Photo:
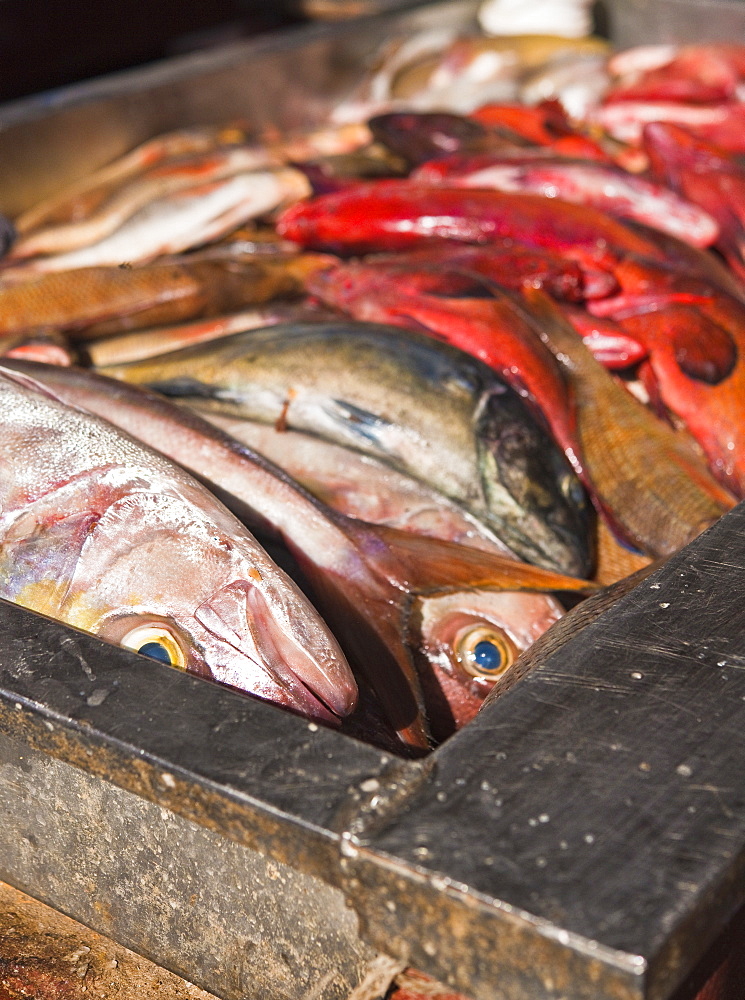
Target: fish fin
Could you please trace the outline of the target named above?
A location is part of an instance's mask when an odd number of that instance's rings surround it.
[[[372,559],[378,569],[400,588],[412,593],[425,594],[471,588],[476,589],[593,592],[598,587],[595,583],[521,562],[516,558],[489,552],[458,543],[414,534],[383,525],[369,525],[362,522],[350,522],[349,530]]]
[[[91,530],[99,520],[99,513],[91,511],[78,512],[54,521],[42,523],[35,517],[32,509],[24,512],[9,531],[0,549],[3,564],[9,566],[2,596],[26,607],[52,617],[61,617],[65,602],[70,591],[82,548]]]

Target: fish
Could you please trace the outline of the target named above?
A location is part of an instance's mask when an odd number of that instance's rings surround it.
[[[480,521],[461,506],[419,480],[400,472],[374,457],[303,432],[277,428],[272,425],[209,413],[211,423],[272,461],[323,503],[348,517],[473,547],[502,556],[514,557],[509,548]]]
[[[598,268],[591,268],[546,249],[538,249],[516,244],[501,246],[481,246],[448,241],[432,241],[429,245],[413,250],[402,251],[395,255],[370,255],[367,262],[383,261],[456,268],[477,273],[503,287],[517,291],[527,282],[536,287],[544,287],[553,297],[578,304],[588,299],[605,298],[618,290],[617,280],[611,272]]]
[[[411,168],[435,158],[456,153],[468,153],[505,149],[523,149],[523,143],[516,145],[517,136],[507,138],[488,129],[473,117],[444,112],[425,112],[401,111],[377,115],[369,119],[367,124],[376,142],[400,158]]]
[[[580,594],[592,589],[589,583],[521,564],[493,548],[489,552],[349,519],[322,506],[272,464],[200,418],[136,386],[118,383],[89,371],[13,362],[6,367],[37,383],[66,402],[100,415],[165,453],[207,484],[246,518],[275,532],[289,547],[313,585],[315,598],[361,674],[364,689],[373,688],[388,720],[408,746],[425,750],[429,740],[440,741],[475,714],[494,677],[509,669],[512,658],[564,611],[549,591],[566,589]]]
[[[745,279],[745,255],[743,251],[745,232],[745,171],[736,157],[723,148],[697,138],[682,127],[669,123],[658,122],[647,125],[643,133],[643,144],[655,174],[680,193],[705,208],[717,221],[720,231],[716,245],[741,282]]]
[[[16,261],[35,256],[67,253],[98,242],[111,234],[136,212],[157,199],[169,194],[237,174],[281,165],[281,161],[266,150],[258,147],[234,145],[160,163],[116,188],[95,210],[76,220],[39,227],[19,238],[14,245],[8,259]]]
[[[591,625],[619,600],[631,592],[659,568],[663,560],[649,562],[646,566],[640,566],[628,575],[607,585],[568,611],[556,625],[541,636],[517,659],[513,670],[496,681],[482,707],[489,705],[505,694],[582,630]]]
[[[111,162],[78,178],[62,189],[53,193],[18,215],[14,222],[17,232],[22,236],[38,228],[72,222],[94,211],[109,195],[114,188],[132,177],[169,159],[200,154],[225,144],[244,140],[245,136],[240,129],[203,127],[177,130],[150,138]]]
[[[737,44],[716,43],[712,44],[694,44],[668,48],[666,52],[662,47],[646,51],[646,65],[637,65],[636,72],[615,82],[604,95],[604,102],[627,101],[676,102],[691,104],[710,104],[738,100],[739,88],[745,74],[745,47]],[[615,59],[610,61],[609,68],[617,73],[634,61],[632,55],[623,60]]]
[[[45,274],[24,282],[0,287],[0,336],[15,335],[43,329],[68,332],[78,340],[161,323],[174,322],[227,312],[252,304],[261,304],[276,296],[299,294],[303,290],[306,273],[318,266],[328,266],[329,258],[292,254],[262,257],[257,256],[210,258],[193,256],[129,268],[113,267],[95,267]]]
[[[482,362],[425,336],[394,327],[341,321],[335,323],[301,324],[256,330],[137,363],[104,368],[104,374],[149,386],[207,412],[254,419],[313,433],[372,455],[429,484],[465,506],[524,560],[568,575],[585,576],[591,564],[589,507],[570,465],[519,398]]]
[[[296,585],[277,566],[245,528],[202,486],[167,459],[102,420],[62,402],[4,369],[0,376],[3,476],[0,488],[0,595],[5,599],[181,669],[230,686],[331,725],[353,709],[358,689],[338,643]]]
[[[342,256],[417,248],[440,238],[468,243],[505,245],[506,240],[557,252],[590,266],[611,269],[625,255],[632,252],[658,261],[664,257],[654,242],[636,233],[620,221],[596,209],[545,198],[538,195],[421,185],[403,179],[362,183],[350,189],[300,202],[281,212],[276,223],[279,235],[307,248],[335,253]]]
[[[720,146],[730,152],[738,154],[745,153],[745,105],[735,101],[710,104],[690,104],[675,102],[658,102],[620,100],[589,109],[586,120],[589,126],[602,129],[619,142],[638,145],[642,142],[644,128],[648,123],[663,122],[683,126],[697,137]]]
[[[617,319],[623,329],[646,347],[655,387],[666,410],[682,422],[701,447],[715,476],[738,497],[745,497],[745,422],[742,411],[745,394],[745,309],[737,300],[721,295],[696,304],[660,303],[659,307],[634,312],[631,308]]]
[[[705,248],[715,243],[719,235],[719,226],[714,217],[697,204],[680,196],[668,187],[636,176],[611,165],[561,158],[533,160],[529,158],[501,157],[491,154],[445,157],[422,165],[411,176],[412,181],[418,182],[538,194],[546,197],[594,207],[622,219],[630,218],[667,232],[696,246]]]
[[[261,328],[282,323],[327,321],[338,317],[337,313],[307,299],[296,301],[281,301],[274,304],[219,316],[156,327],[151,327],[128,333],[85,341],[84,352],[86,360],[94,367],[121,364],[156,356],[194,344],[211,341],[249,329]]]
[[[241,126],[229,125],[216,127],[194,127],[157,135],[109,163],[84,176],[27,209],[15,219],[16,230],[23,236],[35,230],[77,222],[97,211],[114,192],[134,179],[173,161],[223,151],[237,145],[245,147],[246,135]],[[308,159],[316,155],[330,155],[349,152],[370,142],[370,133],[364,124],[359,122],[340,126],[326,126],[310,132],[287,134],[281,137],[266,135],[261,143],[252,149],[265,160],[286,162]]]
[[[310,194],[309,182],[301,172],[289,167],[246,172],[173,191],[143,206],[109,234],[96,242],[78,249],[36,258],[7,267],[2,274],[4,280],[19,280],[27,275],[96,266],[143,263],[167,254],[174,254],[219,238],[245,222]]]
[[[469,273],[445,265],[417,265],[393,258],[343,263],[319,272],[308,281],[308,289],[326,303],[343,310],[359,321],[387,323],[425,332],[471,354],[487,364],[532,406],[579,472],[578,453],[564,373],[507,292]]]
[[[638,551],[653,558],[666,557],[684,546],[735,505],[735,498],[711,476],[694,442],[651,414],[597,362],[556,305],[541,290],[525,289],[523,293],[540,335],[567,372],[573,393],[582,466],[592,486],[592,498],[618,537]]]

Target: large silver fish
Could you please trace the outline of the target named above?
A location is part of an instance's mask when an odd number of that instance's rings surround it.
[[[83,370],[9,360],[1,370],[23,373],[63,400],[98,414],[169,456],[204,481],[251,525],[269,529],[284,541],[311,582],[318,605],[363,679],[364,710],[350,718],[347,729],[362,738],[371,738],[368,687],[378,703],[376,740],[387,730],[389,746],[402,750],[400,740],[425,749],[429,739],[441,740],[473,716],[496,678],[509,671],[515,656],[561,615],[562,609],[551,593],[557,590],[585,592],[593,585],[518,562],[500,551],[496,542],[486,551],[347,518],[325,507],[262,457],[192,413],[151,392]]]
[[[523,403],[485,364],[447,345],[399,328],[350,321],[333,323],[281,325],[245,333],[137,363],[103,369],[110,375],[140,384],[148,384],[207,413],[249,418],[310,432],[374,456],[427,483],[463,505],[526,562],[576,576],[587,576],[590,565],[587,501],[569,465],[549,436],[540,428]]]
[[[168,460],[101,419],[59,402],[14,374],[0,372],[0,596],[164,662],[229,685],[327,723],[336,721],[354,708],[357,686],[336,640],[296,585],[282,572],[250,534],[204,487]]]

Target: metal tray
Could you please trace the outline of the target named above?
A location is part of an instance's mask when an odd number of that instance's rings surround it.
[[[553,655],[423,762],[403,761],[269,706],[135,656],[9,604],[0,603],[0,877],[224,998],[344,999],[384,954],[416,966],[479,1000],[668,1000],[745,902],[745,509],[743,503]],[[476,4],[448,2],[354,24],[315,27],[81,85],[0,108],[0,199],[8,212],[165,128],[241,117],[284,128],[314,125],[350,90],[387,37],[425,25],[470,24]]]

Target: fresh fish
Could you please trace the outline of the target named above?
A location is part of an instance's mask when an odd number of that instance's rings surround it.
[[[276,222],[280,235],[306,247],[345,255],[415,248],[438,238],[471,243],[504,245],[506,241],[552,250],[593,267],[611,267],[622,257],[631,252],[659,260],[663,257],[654,242],[634,233],[628,226],[600,211],[534,195],[442,187],[429,187],[400,179],[362,183],[355,188],[301,202],[283,211]]]
[[[343,263],[319,272],[309,280],[308,289],[328,304],[343,310],[358,320],[391,324],[411,330],[421,330],[478,358],[495,370],[501,378],[528,401],[570,459],[578,462],[578,454],[566,383],[562,370],[508,293],[473,274],[443,265],[418,265],[393,258]]]
[[[210,318],[191,321],[184,323],[143,329],[131,333],[85,342],[85,356],[94,367],[123,364],[156,356],[194,344],[217,340],[225,336],[251,329],[261,328],[282,323],[307,322],[325,322],[338,318],[336,312],[306,300],[294,302],[278,302],[272,305]]]
[[[736,300],[722,295],[694,305],[670,303],[636,311],[630,309],[618,319],[623,329],[645,346],[657,390],[666,410],[682,421],[704,451],[714,475],[739,497],[745,496],[745,420],[742,415],[745,398],[745,308]]]
[[[371,262],[379,260],[414,265],[449,267],[475,272],[504,287],[517,291],[527,282],[533,286],[545,288],[554,298],[578,303],[588,299],[603,298],[618,290],[617,280],[609,271],[585,266],[549,250],[528,247],[517,244],[502,246],[482,246],[442,241],[432,241],[430,245],[393,255],[367,258]]]
[[[240,127],[229,126],[216,128],[190,128],[156,136],[110,163],[85,176],[22,213],[15,221],[18,233],[23,235],[41,228],[77,222],[95,212],[118,189],[133,179],[174,160],[214,153],[245,143],[246,135]],[[256,154],[273,161],[289,162],[295,160],[302,161],[317,155],[331,155],[349,152],[370,142],[370,133],[363,123],[351,123],[343,126],[329,126],[307,133],[285,135],[279,141],[276,136],[266,136],[260,146],[255,147]]]
[[[235,129],[191,128],[162,134],[147,141],[102,167],[84,176],[25,211],[16,218],[15,225],[19,234],[23,235],[37,228],[73,222],[94,211],[109,195],[114,188],[130,178],[169,159],[203,153],[219,146],[244,139],[243,133]]]
[[[621,79],[610,87],[604,98],[605,102],[622,101],[676,102],[695,104],[711,104],[739,99],[741,83],[745,74],[745,45],[717,43],[679,46],[668,50],[669,58],[665,59],[663,47],[658,47],[654,53],[647,50],[648,64],[633,74],[630,79]],[[611,61],[610,68],[617,73],[624,60]],[[632,60],[627,56],[626,65]]]
[[[589,109],[586,122],[591,126],[603,129],[618,141],[637,145],[641,142],[645,126],[653,122],[665,122],[682,126],[699,138],[718,145],[732,153],[745,154],[745,104],[738,102],[729,102],[710,104],[688,104],[675,102],[619,101]]]
[[[498,135],[471,117],[443,112],[423,112],[403,111],[377,115],[367,122],[374,139],[412,167],[443,155],[515,147],[515,143]]]
[[[650,123],[644,130],[643,142],[654,173],[681,194],[705,208],[717,221],[720,228],[720,237],[716,245],[740,280],[745,279],[745,169],[735,156],[723,149],[697,138],[685,129],[672,123]]]
[[[131,264],[150,261],[159,256],[182,251],[217,239],[248,220],[309,195],[310,185],[301,172],[287,167],[245,173],[175,191],[149,203],[131,216],[112,233],[95,243],[69,252],[34,259],[7,269],[4,276],[16,279],[22,275],[97,266]]]
[[[12,363],[12,368],[37,381],[64,400],[97,413],[166,453],[205,481],[250,520],[277,533],[291,549],[311,581],[322,609],[369,687],[374,690],[389,723],[407,743],[425,749],[428,739],[427,721],[434,740],[441,740],[476,712],[495,677],[508,670],[516,654],[561,614],[561,606],[545,592],[561,588],[586,593],[588,583],[520,564],[492,549],[490,553],[351,520],[322,507],[275,467],[201,419],[146,391],[81,370]]]
[[[513,687],[583,629],[593,624],[599,617],[619,600],[639,585],[659,567],[659,563],[650,563],[638,568],[634,572],[607,586],[570,610],[555,627],[545,633],[524,653],[517,659],[514,670],[498,679],[484,704],[490,704]]]
[[[472,547],[503,556],[514,557],[509,548],[481,522],[461,506],[419,480],[404,474],[374,457],[306,433],[286,429],[280,430],[271,425],[209,413],[210,422],[275,463],[319,500],[346,516]]]
[[[146,361],[105,370],[116,377],[151,386],[209,412],[252,419],[305,430],[373,455],[428,483],[466,507],[526,561],[578,576],[586,576],[590,563],[586,501],[570,467],[519,399],[487,366],[461,352],[420,335],[390,327],[342,322],[331,324],[303,324],[237,334],[220,342],[186,349]]]
[[[622,219],[629,218],[665,231],[698,247],[708,247],[718,239],[719,227],[713,216],[696,204],[679,196],[669,188],[635,176],[614,166],[560,158],[535,160],[512,157],[502,158],[489,153],[476,156],[443,158],[423,165],[411,175],[411,180],[418,182],[536,194],[596,208]]]
[[[522,80],[518,92],[519,99],[529,105],[535,105],[548,100],[557,100],[575,120],[583,118],[589,109],[596,106],[607,91],[609,80],[606,55],[589,53],[582,55],[569,54],[553,59],[546,65],[535,70]]]
[[[155,166],[118,187],[96,210],[75,221],[40,227],[20,238],[15,244],[9,256],[9,260],[18,260],[39,255],[62,254],[97,243],[114,232],[136,212],[154,201],[170,194],[248,171],[281,166],[280,160],[261,148],[241,145],[212,150],[199,155],[169,161]]]
[[[557,307],[542,291],[526,289],[524,293],[542,338],[565,368],[572,386],[582,464],[593,489],[593,498],[625,542],[653,558],[673,554],[733,506],[736,500],[713,479],[691,441],[655,417],[598,364]]]
[[[229,685],[328,723],[352,711],[357,687],[335,639],[303,595],[232,515],[202,486],[169,461],[102,420],[65,405],[5,371],[0,377],[3,468],[0,562],[0,592],[2,597],[173,665]]]
[[[69,331],[79,338],[96,337],[129,329],[211,315],[265,302],[276,296],[299,294],[309,271],[319,266],[328,266],[329,259],[295,254],[285,256],[222,258],[209,259],[193,257],[129,268],[95,267],[42,275],[25,282],[0,287],[0,335],[13,335],[41,329]]]

